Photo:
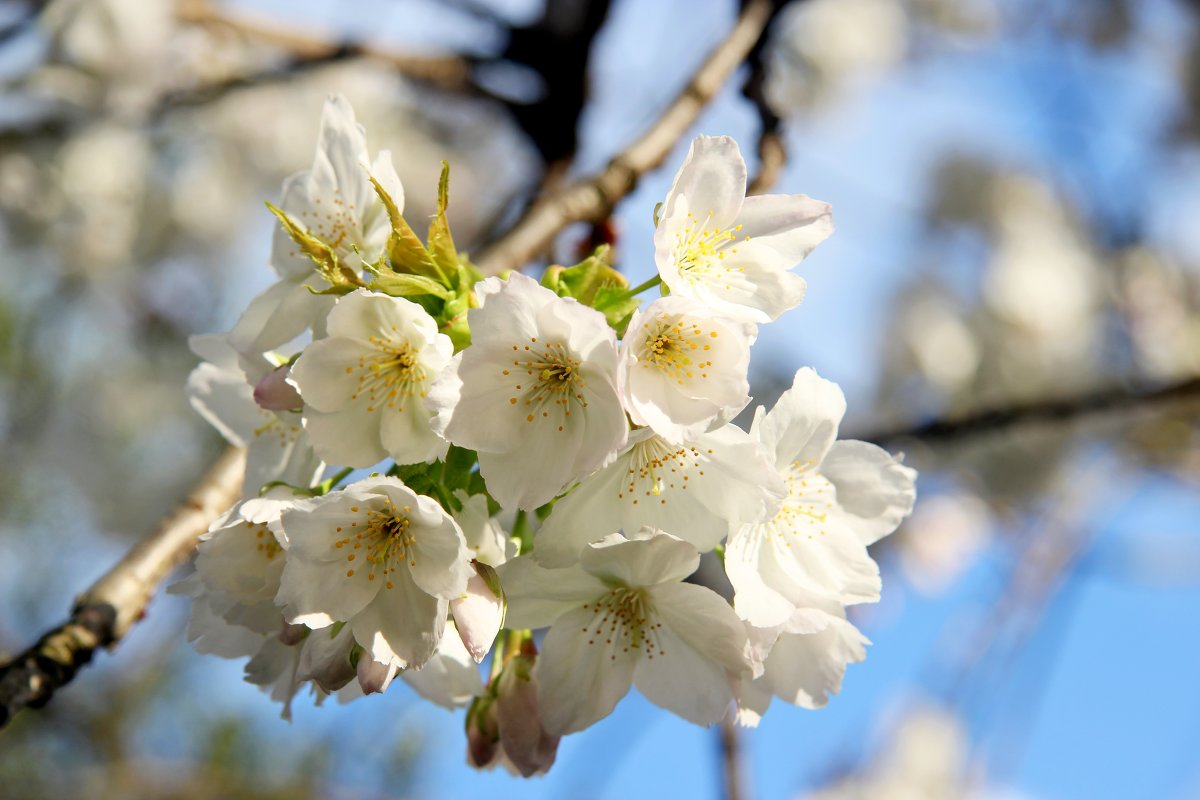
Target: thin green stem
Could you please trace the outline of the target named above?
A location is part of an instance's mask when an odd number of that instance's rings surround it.
[[[662,280],[660,275],[656,274],[651,278],[626,292],[627,296],[632,297],[661,284]]]

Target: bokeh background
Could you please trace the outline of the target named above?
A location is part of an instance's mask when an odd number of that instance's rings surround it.
[[[781,3],[764,47],[704,112],[694,132],[735,135],[752,166],[765,119],[789,154],[775,187],[832,202],[839,231],[800,268],[811,284],[806,304],[761,332],[751,372],[757,400],[769,404],[803,364],[843,384],[852,410],[842,431],[881,439],[922,471],[915,515],[874,551],[884,570],[883,602],[851,611],[874,645],[827,708],[815,713],[776,703],[761,725],[738,740],[750,796],[838,798],[1200,798],[1200,390],[1200,53],[1197,8],[1178,0],[800,0]],[[55,0],[51,3],[0,1],[0,657],[22,650],[176,501],[223,446],[185,403],[189,334],[228,329],[250,297],[270,283],[268,201],[285,175],[310,165],[322,99],[335,91],[351,98],[373,149],[390,148],[407,189],[409,218],[430,214],[440,158],[452,162],[451,219],[458,243],[479,248],[513,221],[535,193],[595,171],[649,125],[734,22],[733,0]],[[399,681],[381,698],[316,708],[302,699],[290,725],[266,697],[241,681],[241,664],[196,655],[184,641],[185,601],[160,595],[145,621],[42,711],[25,713],[0,735],[0,798],[544,798],[719,797],[723,789],[718,731],[691,727],[631,695],[608,720],[563,741],[551,775],[530,782],[466,767],[462,717],[425,704]],[[553,258],[572,259],[591,239],[614,232],[621,266],[635,283],[653,274],[652,211],[686,150],[686,139],[598,231],[581,225],[560,236]],[[933,420],[1052,402],[1059,414],[979,426],[919,427]]]

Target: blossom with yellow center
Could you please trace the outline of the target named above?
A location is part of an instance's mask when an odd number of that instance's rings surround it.
[[[454,347],[448,337],[438,332],[436,322],[419,305],[400,298],[358,290],[339,299],[328,320],[329,336],[311,344],[292,367],[290,378],[304,399],[304,424],[315,449],[327,461],[354,467],[367,467],[389,456],[402,465],[435,460],[445,454],[448,444],[431,429],[433,413],[425,401],[432,382],[450,365]]]
[[[629,446],[611,463],[582,481],[574,490],[560,500],[537,534],[533,555],[545,566],[567,566],[588,545],[618,530],[634,532],[645,526],[662,529],[687,541],[700,550],[708,552],[739,526],[769,519],[776,512],[785,494],[784,482],[768,460],[760,444],[738,427],[727,424],[712,432],[702,433],[690,444],[673,444],[647,428],[632,432]]]
[[[284,512],[280,524],[288,542],[287,557],[276,599],[288,620],[317,630],[342,621],[352,629],[356,641],[380,663],[416,667],[432,658],[444,630],[449,601],[461,595],[474,571],[461,529],[434,499],[416,494],[397,478],[373,476]]]
[[[656,261],[659,273],[673,295],[690,297],[720,315],[757,324],[771,321],[803,302],[806,282],[789,271],[834,230],[829,205],[802,195],[763,195],[746,197],[746,166],[735,141],[729,137],[697,137],[666,198],[655,235]]]
[[[682,582],[698,566],[699,554],[690,544],[663,532],[643,531],[644,537],[629,541],[617,534],[585,549],[578,564],[562,569],[545,569],[524,556],[499,568],[509,599],[507,624],[512,627],[549,628],[534,672],[540,719],[550,735],[562,735],[583,729],[607,715],[634,684],[651,702],[703,726],[718,721],[726,712],[732,697],[729,680],[751,675],[745,627],[725,600],[708,588]]]
[[[507,279],[489,278],[476,286],[480,307],[468,312],[473,344],[462,353],[456,372],[436,387],[430,401],[454,407],[450,413],[439,416],[439,427],[450,442],[479,452],[480,470],[490,493],[503,507],[531,509],[544,504],[569,485],[611,458],[623,445],[629,429],[616,386],[617,349],[615,336],[602,314],[571,299],[560,297],[525,275],[514,274]]]
[[[716,419],[735,415],[749,400],[747,374],[751,348],[756,334],[755,326],[714,315],[709,309],[686,297],[668,296],[656,300],[631,320],[621,346],[621,390],[627,411],[634,423],[651,427],[657,433],[672,442],[685,442],[704,432]]]
[[[911,510],[915,496],[915,472],[875,445],[853,441],[836,441],[838,427],[846,407],[840,388],[806,368],[797,372],[792,386],[767,414],[760,407],[751,433],[760,441],[787,484],[788,494],[776,516],[767,521],[743,526],[731,535],[726,547],[725,568],[735,591],[735,606],[742,617],[757,627],[784,625],[796,611],[811,607],[817,601],[839,606],[879,600],[880,573],[866,546],[892,531]]]

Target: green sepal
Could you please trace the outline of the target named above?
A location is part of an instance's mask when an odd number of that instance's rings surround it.
[[[330,245],[301,227],[286,212],[268,201],[265,205],[280,221],[285,230],[305,255],[311,259],[319,272],[332,286],[347,285],[354,287],[363,286],[361,278],[350,269],[341,263],[335,251]]]
[[[547,269],[540,283],[562,297],[572,297],[587,305],[592,306],[600,289],[606,287],[614,287],[619,290],[627,290],[629,286],[628,280],[611,265],[611,246],[602,244],[589,257],[572,267],[553,266]]]
[[[446,216],[448,201],[449,163],[443,160],[441,173],[438,186],[437,210],[431,222],[427,236],[427,249],[429,257],[447,283],[452,276],[458,277],[460,258],[455,247]]]
[[[441,274],[418,236],[404,218],[392,198],[373,176],[371,181],[387,211],[392,229],[386,248],[388,258],[394,271],[425,276],[437,280],[440,285],[446,286],[446,276]]]
[[[607,322],[619,335],[623,334],[633,314],[639,308],[639,301],[629,294],[629,281],[612,266],[610,245],[602,245],[595,250],[591,256],[572,267],[551,266],[543,275],[541,284],[563,297],[572,297],[604,314]]]
[[[627,290],[606,286],[598,290],[593,307],[604,315],[608,323],[614,330],[618,337],[623,337],[634,313],[640,308],[640,302],[636,297],[630,296]]]
[[[440,282],[420,274],[395,272],[383,262],[374,264],[367,264],[366,269],[372,274],[371,289],[393,296],[409,298],[424,295],[429,295],[445,301],[453,298],[453,294]]]
[[[350,284],[341,283],[318,289],[305,283],[304,288],[314,295],[322,295],[343,296],[356,290],[357,286]]]

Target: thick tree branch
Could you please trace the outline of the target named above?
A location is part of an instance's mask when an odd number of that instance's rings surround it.
[[[1185,400],[1200,401],[1200,375],[1157,387],[1114,387],[1071,398],[1046,400],[982,410],[955,417],[936,419],[914,426],[868,432],[851,437],[882,444],[894,444],[907,440],[918,440],[930,444],[960,439],[993,432],[1004,431],[1021,424],[1039,422],[1066,421],[1101,413]]]
[[[114,567],[77,598],[69,620],[43,635],[32,647],[0,667],[0,728],[23,707],[42,707],[58,689],[70,682],[79,668],[89,663],[96,648],[114,646],[143,615],[151,597],[170,571],[189,557],[201,532],[239,497],[245,466],[245,450],[231,448],[220,457],[186,499],[161,522],[155,533],[135,546]]]
[[[729,36],[712,51],[676,98],[663,112],[649,130],[624,151],[612,159],[598,175],[572,184],[534,204],[516,225],[484,251],[477,260],[480,269],[489,274],[520,268],[546,250],[557,234],[573,222],[600,220],[609,214],[616,202],[634,189],[640,177],[660,164],[759,40],[772,13],[772,3],[768,0],[749,0]]]

